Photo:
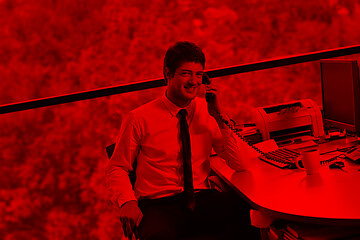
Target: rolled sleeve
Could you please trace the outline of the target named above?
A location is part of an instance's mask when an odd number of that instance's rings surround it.
[[[217,154],[226,161],[227,164],[233,169],[237,171],[243,171],[248,169],[250,164],[250,159],[247,153],[247,151],[243,144],[247,144],[238,137],[228,128],[221,129],[217,128],[219,130],[215,133],[216,135],[215,140],[213,146],[214,149]]]

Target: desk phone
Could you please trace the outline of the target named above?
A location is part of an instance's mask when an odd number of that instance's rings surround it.
[[[276,166],[283,168],[287,167],[292,168],[296,168],[295,164],[295,160],[300,156],[300,153],[296,151],[285,148],[281,148],[267,153],[252,144],[240,134],[237,131],[234,126],[227,121],[220,113],[217,109],[215,109],[221,120],[230,130],[257,152],[260,153],[261,157],[260,158]],[[206,93],[205,97],[207,102],[210,102],[215,100],[215,96],[214,95],[210,93]],[[202,83],[205,84],[210,84],[210,80],[206,73],[203,74]]]

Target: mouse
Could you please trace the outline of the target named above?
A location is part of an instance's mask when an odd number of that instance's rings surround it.
[[[337,161],[332,163],[329,165],[330,170],[331,169],[335,169],[333,168],[341,169],[345,166],[344,162],[340,161]]]

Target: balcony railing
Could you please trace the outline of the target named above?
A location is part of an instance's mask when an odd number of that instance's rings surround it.
[[[7,104],[0,106],[0,114],[15,112],[26,110],[61,104],[108,96],[130,92],[165,86],[165,81],[161,78],[140,82],[109,87],[86,91],[38,99],[15,103]],[[256,62],[254,63],[245,64],[222,68],[210,70],[206,72],[210,78],[222,77],[242,73],[256,71],[290,65],[296,64],[337,57],[360,53],[360,45],[355,45],[346,47],[309,53],[292,56]]]

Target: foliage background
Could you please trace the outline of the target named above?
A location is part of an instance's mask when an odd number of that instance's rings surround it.
[[[0,104],[4,104],[162,77],[162,66],[163,56],[168,46],[179,40],[190,40],[202,47],[207,57],[206,69],[212,69],[284,56],[360,44],[360,0],[283,1],[275,0],[244,0],[202,1],[180,0],[169,1],[65,0],[0,0],[0,96]],[[104,182],[105,147],[115,140],[122,118],[126,112],[162,94],[164,88],[149,90],[20,112],[0,115],[0,122],[0,239],[118,239],[122,237],[121,226],[108,200]],[[240,123],[251,121],[250,110],[255,107],[312,97],[321,107],[319,63],[314,62],[226,77],[214,80],[223,86],[225,109],[233,119]],[[358,55],[344,57],[357,59]]]

